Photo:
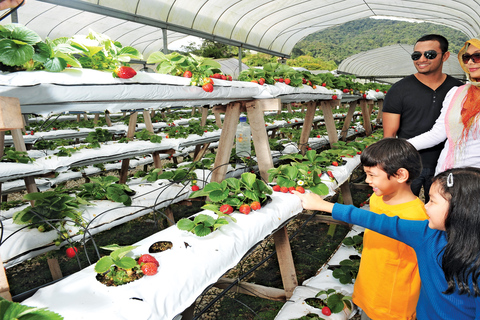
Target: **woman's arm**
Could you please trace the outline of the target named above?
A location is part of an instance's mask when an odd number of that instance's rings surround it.
[[[442,142],[444,142],[447,138],[445,124],[445,116],[449,106],[450,102],[458,87],[453,87],[447,94],[444,100],[440,116],[437,119],[433,127],[428,131],[422,134],[407,140],[418,150],[429,148],[437,145]]]

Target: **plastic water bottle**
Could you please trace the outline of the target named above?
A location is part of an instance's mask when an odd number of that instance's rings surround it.
[[[247,122],[247,117],[242,114],[239,119],[240,122],[237,127],[236,134],[236,155],[239,157],[251,157],[251,132],[249,124]]]

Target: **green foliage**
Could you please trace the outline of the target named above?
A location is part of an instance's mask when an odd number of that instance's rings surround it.
[[[122,203],[127,206],[130,206],[132,202],[130,195],[133,195],[135,192],[130,189],[127,185],[117,183],[119,180],[119,178],[114,176],[109,176],[92,178],[91,179],[92,182],[86,183],[80,186],[81,190],[77,196],[91,200],[110,200],[116,202]]]
[[[191,198],[202,197],[209,197],[208,203],[217,205],[228,204],[238,209],[243,203],[250,203],[254,201],[262,202],[267,199],[267,195],[272,194],[272,189],[265,184],[262,180],[257,179],[256,175],[250,172],[246,172],[242,174],[240,179],[231,177],[224,180],[220,183],[216,182],[210,182],[202,189],[192,193],[190,196]]]
[[[220,213],[217,219],[205,214],[200,214],[196,215],[193,219],[185,218],[180,219],[177,223],[178,229],[187,231],[195,234],[200,237],[206,236],[220,227],[229,223],[226,218],[228,217],[234,220],[230,216]]]
[[[128,46],[124,47],[117,41],[111,40],[108,36],[91,31],[88,35],[76,35],[69,39],[66,39],[65,42],[75,48],[80,56],[78,59],[81,64],[84,68],[88,68],[100,70],[109,70],[113,71],[117,67],[128,64],[131,59],[143,59],[142,54],[135,48]]]
[[[27,152],[23,151],[18,151],[9,149],[11,150],[5,150],[5,154],[1,159],[2,162],[11,162],[22,163],[26,164],[29,163],[33,163],[34,159],[33,159],[29,157]]]
[[[162,139],[162,137],[151,132],[146,129],[144,129],[140,131],[136,133],[135,132],[135,137],[140,140],[144,140],[149,141],[153,143],[161,143]]]
[[[356,249],[358,253],[362,253],[363,247],[363,236],[359,235],[355,235],[352,237],[347,237],[341,242],[345,245],[348,246],[352,246]]]
[[[341,25],[332,27],[309,35],[297,43],[292,51],[292,58],[296,58],[303,55],[311,56],[326,61],[334,61],[337,65],[343,60],[348,57],[358,53],[390,45],[401,43],[414,45],[417,39],[426,34],[434,33],[444,35],[449,41],[449,50],[455,56],[468,38],[465,34],[460,31],[442,25],[427,23],[413,23],[401,21],[373,19],[365,18],[351,21]]]
[[[197,178],[196,173],[189,170],[183,169],[171,170],[162,172],[162,168],[154,168],[144,175],[143,176],[143,180],[146,180],[150,182],[153,182],[160,179],[164,179],[169,180],[173,182],[181,182],[185,180],[194,180]],[[137,178],[141,175],[136,175]]]
[[[24,200],[31,200],[35,201],[35,207],[29,206],[20,211],[15,213],[13,217],[13,222],[21,225],[30,224],[34,224],[40,228],[39,230],[51,230],[51,227],[43,220],[66,219],[70,219],[80,224],[84,222],[81,214],[78,210],[81,200],[71,196],[58,190],[52,191],[29,193],[24,196]],[[63,221],[59,221],[50,223],[58,227],[63,225]]]
[[[326,296],[322,299],[330,309],[332,313],[339,313],[343,310],[345,306],[351,311],[353,306],[351,301],[353,297],[349,296],[345,296],[343,293],[338,292],[334,289],[330,289],[326,290],[323,290],[317,293],[316,297]]]
[[[16,319],[21,320],[60,320],[64,318],[56,313],[51,311],[44,308],[31,307],[14,302],[12,302],[0,297],[0,319],[8,320],[12,320]]]
[[[110,246],[100,247],[103,249],[112,251],[109,256],[105,256],[98,260],[94,268],[95,272],[100,273],[108,272],[110,268],[113,264],[122,269],[129,269],[134,268],[137,264],[136,260],[130,257],[125,256],[130,252],[139,246],[120,246],[115,244]]]
[[[112,135],[107,129],[97,128],[93,132],[89,132],[88,136],[85,139],[86,142],[90,143],[91,147],[94,148],[99,148],[100,146],[100,142],[107,142],[111,140],[112,136]]]
[[[358,273],[360,263],[360,259],[356,260],[358,259],[353,260],[345,259],[347,260],[342,260],[340,263],[340,267],[334,269],[332,273],[333,277],[339,280],[341,284],[346,284],[353,283],[353,280],[357,278],[356,277]]]

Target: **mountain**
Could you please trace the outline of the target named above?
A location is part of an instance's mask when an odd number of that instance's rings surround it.
[[[460,31],[441,25],[429,23],[415,23],[395,20],[377,19],[366,18],[366,19],[355,20],[344,24],[326,29],[308,36],[296,44],[292,52],[292,58],[304,55],[309,55],[327,61],[334,61],[337,65],[344,59],[357,53],[381,47],[399,43],[410,44],[414,45],[417,39],[426,34],[434,33],[442,35],[448,39],[449,43],[449,50],[452,54],[456,55],[468,37]]]

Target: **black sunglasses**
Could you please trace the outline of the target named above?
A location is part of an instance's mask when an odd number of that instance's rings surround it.
[[[423,54],[427,59],[432,60],[436,58],[438,54],[435,50],[427,50],[429,51],[425,51]],[[422,54],[421,52],[417,51],[416,51],[411,54],[411,57],[414,62],[415,61],[419,60],[421,58]],[[443,55],[443,52],[442,53]]]
[[[480,63],[480,53],[476,53],[470,54],[466,53],[462,55],[462,60],[464,64],[466,64],[468,63],[470,59],[472,59],[474,63]]]

